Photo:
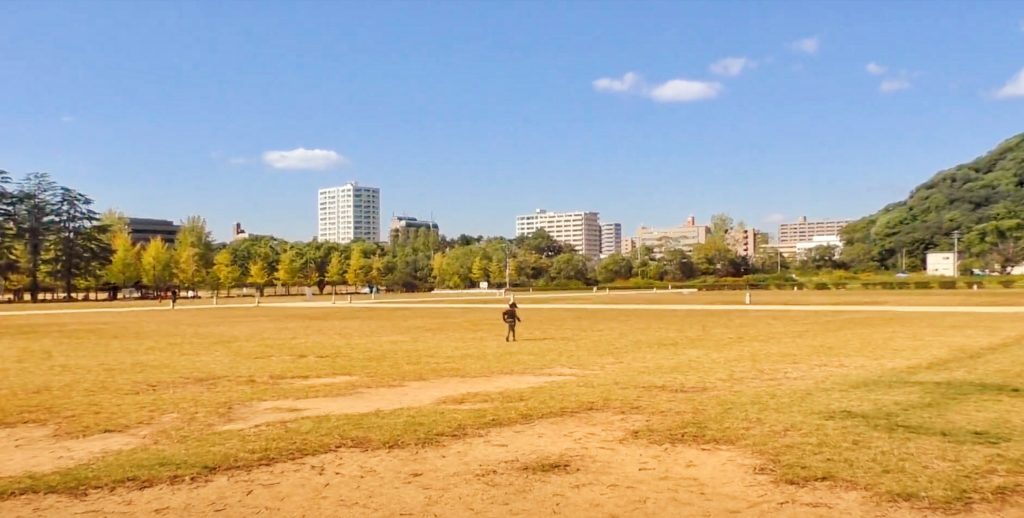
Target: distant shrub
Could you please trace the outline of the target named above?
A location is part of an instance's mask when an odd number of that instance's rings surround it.
[[[937,282],[938,288],[943,289],[956,289],[956,281],[950,280],[941,280]]]
[[[895,285],[893,282],[889,281],[882,281],[877,283],[879,287],[879,288],[889,290],[895,289]]]
[[[909,289],[911,286],[910,282],[906,281],[897,281],[893,283],[893,284],[896,289]]]
[[[862,282],[860,286],[864,289],[873,289],[877,288],[877,284],[876,282],[872,282],[868,281],[870,282]]]
[[[974,289],[975,285],[979,289],[984,288],[984,283],[980,281],[964,281],[963,283],[966,288],[970,289]]]
[[[914,289],[931,289],[933,286],[931,281],[914,281],[913,284]]]
[[[830,283],[832,288],[832,289],[841,290],[845,290],[847,287],[849,283],[844,281],[834,281]]]
[[[1004,288],[1013,288],[1016,282],[1016,281],[1011,279],[1009,280],[1002,280],[998,281],[998,284]]]
[[[862,278],[860,275],[846,271],[836,271],[831,274],[830,279],[833,281],[856,281]]]
[[[589,285],[577,280],[558,280],[547,283],[543,286],[538,286],[534,288],[542,291],[559,290],[576,290],[587,289]]]
[[[828,283],[824,282],[815,282],[812,287],[816,290],[828,290],[830,289],[830,285]]]

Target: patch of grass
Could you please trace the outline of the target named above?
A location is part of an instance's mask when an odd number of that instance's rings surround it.
[[[1020,490],[1024,476],[1024,425],[1020,372],[1024,351],[1019,323],[1000,314],[786,313],[549,310],[533,312],[524,304],[520,342],[507,345],[497,311],[472,307],[452,309],[266,308],[4,317],[0,353],[0,426],[51,424],[65,437],[128,430],[174,416],[149,444],[59,471],[0,479],[0,498],[27,492],[69,492],[126,485],[148,485],[308,456],[343,447],[392,448],[427,446],[494,428],[586,411],[606,411],[645,415],[651,422],[635,436],[655,442],[732,444],[759,456],[762,470],[790,483],[831,481],[922,504],[953,507]],[[308,418],[238,431],[218,431],[238,405],[257,401],[343,395],[358,389],[433,378],[533,373],[557,367],[586,371],[573,379],[520,390],[466,394],[433,406],[363,414]],[[534,473],[559,473],[574,469],[572,459],[533,459],[523,468]],[[294,385],[288,379],[354,375],[358,378],[340,384]]]
[[[521,470],[532,473],[541,474],[568,474],[578,472],[579,468],[574,465],[574,459],[567,455],[549,455],[523,463],[520,467]]]

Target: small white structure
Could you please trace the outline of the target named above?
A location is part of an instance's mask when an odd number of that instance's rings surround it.
[[[795,253],[798,258],[806,257],[808,251],[819,246],[831,246],[836,248],[837,257],[842,248],[842,241],[839,235],[821,235],[811,237],[811,241],[803,241],[795,243]]]
[[[954,252],[928,252],[926,255],[926,273],[929,275],[954,277],[956,273],[956,262]]]

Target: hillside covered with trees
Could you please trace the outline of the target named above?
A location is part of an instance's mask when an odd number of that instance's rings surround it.
[[[902,253],[906,255],[906,271],[923,270],[925,254],[933,250],[953,251],[952,232],[960,231],[960,246],[965,255],[960,267],[967,272],[972,268],[1005,271],[1024,261],[1024,133],[1000,143],[994,150],[975,160],[940,172],[913,190],[906,200],[890,204],[876,213],[848,225],[843,231],[842,261],[854,270],[899,269]]]

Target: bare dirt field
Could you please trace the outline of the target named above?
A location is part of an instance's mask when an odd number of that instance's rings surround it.
[[[549,515],[923,515],[941,513],[1005,516],[1024,515],[1024,388],[1020,385],[1024,335],[1017,316],[1000,314],[859,312],[623,311],[553,307],[533,312],[524,300],[519,343],[505,343],[499,312],[480,307],[391,307],[223,308],[219,310],[48,314],[3,317],[0,362],[0,515],[141,514],[196,515]]]

